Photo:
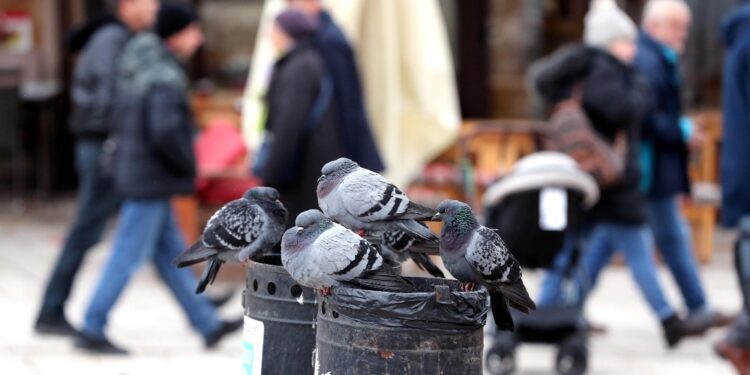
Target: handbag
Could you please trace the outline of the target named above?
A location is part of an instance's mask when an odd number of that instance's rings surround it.
[[[304,144],[307,137],[317,126],[321,122],[327,108],[331,100],[333,89],[333,82],[330,76],[327,74],[323,76],[319,93],[314,103],[310,113],[303,127],[303,133],[298,144],[294,149],[296,153],[289,165],[282,172],[284,174],[282,181],[289,181],[298,175],[299,165],[301,161],[303,153],[300,145]],[[273,133],[266,133],[259,149],[256,154],[252,169],[253,174],[257,176],[264,170],[267,164],[275,139]]]
[[[619,182],[624,173],[627,148],[627,140],[625,132],[620,132],[616,135],[614,144],[610,144],[595,131],[581,104],[582,94],[581,85],[577,84],[573,89],[571,98],[557,104],[549,121],[550,125],[544,135],[544,149],[564,153],[576,160],[580,167],[595,179],[600,188],[609,187]]]

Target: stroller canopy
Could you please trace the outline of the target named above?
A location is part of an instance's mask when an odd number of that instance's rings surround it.
[[[584,208],[590,208],[599,200],[599,189],[594,179],[587,173],[579,168],[575,160],[565,154],[545,151],[535,153],[527,156],[518,161],[508,175],[489,187],[483,197],[483,203],[485,207],[495,206],[514,193],[541,189],[547,187],[560,187],[580,192],[584,197]]]

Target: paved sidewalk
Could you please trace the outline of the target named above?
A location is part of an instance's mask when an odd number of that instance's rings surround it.
[[[159,374],[239,374],[241,369],[241,333],[226,337],[217,350],[208,352],[203,349],[201,338],[191,330],[177,304],[159,280],[152,267],[147,267],[132,281],[111,317],[108,334],[114,341],[130,349],[134,354],[123,358],[87,355],[76,351],[69,340],[60,338],[45,338],[34,335],[31,328],[45,279],[53,263],[73,211],[72,201],[67,200],[31,208],[28,215],[19,216],[0,210],[0,292],[0,373],[5,374],[105,374],[122,375]],[[588,308],[588,315],[595,324],[606,326],[607,335],[593,337],[591,344],[591,374],[732,374],[731,368],[712,354],[711,343],[721,336],[721,332],[713,332],[705,338],[689,340],[673,351],[666,350],[659,327],[634,285],[626,268],[610,267],[604,274]],[[737,285],[731,266],[731,233],[720,232],[717,236],[717,252],[715,261],[701,271],[712,302],[723,311],[732,312],[739,308]],[[69,317],[78,324],[109,248],[109,241],[91,253],[77,282],[68,311]],[[550,346],[521,346],[518,355],[519,374],[551,374],[555,352]],[[222,309],[224,317],[236,317],[242,314],[239,294]],[[676,305],[681,302],[670,277],[662,269],[661,279],[668,289],[670,299]],[[533,295],[539,280],[539,274],[529,273],[527,284]],[[226,289],[228,285],[214,285]]]

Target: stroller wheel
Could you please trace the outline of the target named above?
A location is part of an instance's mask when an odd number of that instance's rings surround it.
[[[588,352],[585,337],[580,337],[577,335],[564,341],[561,345],[556,358],[556,370],[558,374],[565,375],[581,375],[586,373],[588,362]]]
[[[485,366],[488,373],[492,375],[511,375],[515,370],[515,353],[513,347],[502,343],[495,343],[488,351],[485,357]]]

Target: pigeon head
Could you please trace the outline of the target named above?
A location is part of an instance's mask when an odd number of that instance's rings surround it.
[[[318,178],[318,185],[317,189],[319,197],[327,196],[333,189],[345,176],[359,168],[359,165],[355,162],[349,159],[343,157],[329,162],[324,165],[321,170],[322,175]]]
[[[243,198],[254,202],[261,206],[267,214],[277,221],[279,225],[284,225],[287,219],[288,211],[280,200],[280,194],[275,188],[262,186],[260,187],[255,187],[245,192]]]
[[[453,200],[446,200],[439,205],[437,209],[438,213],[432,218],[435,220],[441,220],[444,224],[443,232],[447,233],[452,232],[458,235],[461,235],[470,233],[479,226],[479,224],[474,215],[470,206],[465,203]]]
[[[315,209],[311,209],[303,212],[298,215],[295,221],[295,226],[287,230],[284,234],[282,240],[282,251],[295,251],[299,251],[311,243],[322,233],[333,225],[333,222],[320,211]]]
[[[244,198],[249,200],[256,199],[264,200],[275,201],[280,199],[280,195],[278,191],[274,188],[270,187],[261,186],[252,188],[245,192],[243,196]]]
[[[310,209],[299,214],[295,221],[295,226],[303,228],[308,228],[315,225],[326,221],[330,221],[320,210],[314,209]]]

